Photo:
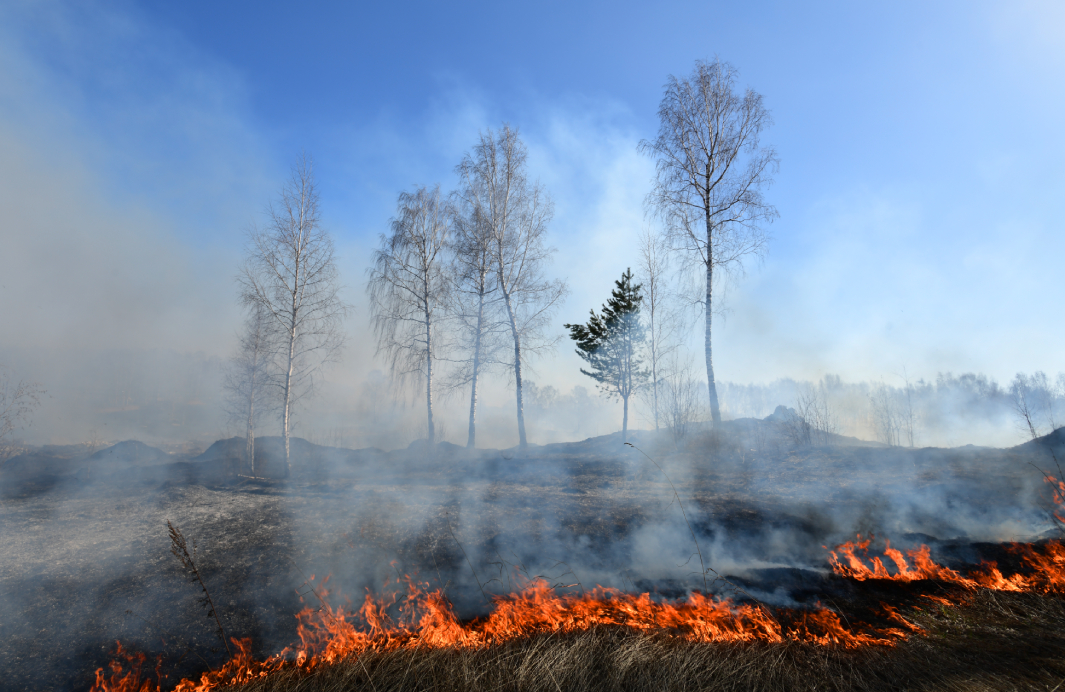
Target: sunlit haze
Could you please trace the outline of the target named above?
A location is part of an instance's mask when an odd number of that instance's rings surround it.
[[[396,211],[397,194],[416,185],[458,186],[455,167],[485,128],[517,127],[529,150],[529,168],[556,204],[548,240],[557,250],[546,274],[566,280],[571,290],[553,319],[556,337],[602,304],[625,267],[637,265],[636,236],[656,224],[645,208],[655,163],[636,146],[657,133],[659,104],[668,75],[687,77],[696,60],[726,60],[739,70],[738,85],[760,92],[774,122],[761,139],[776,148],[781,165],[764,195],[778,209],[765,262],[751,262],[727,288],[714,341],[717,380],[739,384],[841,377],[844,382],[934,382],[940,373],[982,373],[1006,388],[1016,372],[1064,371],[1060,309],[1065,207],[1065,9],[1057,2],[737,3],[599,3],[479,4],[38,2],[16,0],[0,6],[0,283],[4,328],[0,333],[0,363],[48,392],[23,438],[35,443],[131,438],[181,442],[122,413],[160,402],[203,406],[202,421],[174,423],[176,433],[207,442],[237,433],[218,415],[219,365],[234,354],[242,318],[236,280],[248,228],[258,224],[302,151],[313,157],[325,227],[335,240],[344,300],[355,307],[343,325],[348,343],[339,361],[327,369],[319,397],[297,417],[297,436],[350,429],[386,365],[375,354],[365,288],[372,252]],[[566,396],[578,385],[595,393],[567,337],[552,353],[533,362],[529,380]],[[484,444],[513,446],[512,388],[498,373],[487,383]],[[620,430],[619,408],[603,400],[604,414],[584,428],[540,433],[530,412],[531,442],[574,439]],[[404,445],[418,435],[413,413],[387,440],[335,433],[345,446]],[[445,439],[464,444],[463,394],[456,394],[443,414]],[[696,314],[686,343],[699,373],[703,332]],[[416,411],[417,396],[388,391],[402,409]],[[1017,443],[1025,436],[1009,431],[976,442]],[[928,433],[928,442],[969,442],[959,432],[942,439]]]

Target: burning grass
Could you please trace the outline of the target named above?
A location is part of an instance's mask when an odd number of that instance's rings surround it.
[[[604,625],[565,634],[537,634],[483,647],[420,647],[367,650],[309,670],[290,666],[242,685],[218,689],[252,692],[371,690],[375,692],[429,690],[450,691],[667,690],[981,690],[1054,689],[1065,677],[1065,602],[1042,594],[981,591],[972,594],[961,607],[933,605],[910,616],[925,633],[890,647],[839,648],[798,641],[703,643],[654,632]]]
[[[857,540],[831,550],[830,564],[841,578],[879,585],[910,587],[876,608],[853,607],[841,614],[822,606],[805,610],[775,609],[692,594],[681,602],[599,588],[579,595],[558,594],[542,581],[532,581],[518,594],[496,598],[490,616],[464,623],[455,616],[442,590],[429,590],[409,578],[388,596],[368,596],[355,612],[329,606],[323,596],[320,609],[307,608],[298,614],[300,642],[261,662],[252,658],[250,640],[234,641],[238,651],[223,667],[177,684],[179,692],[202,692],[236,686],[257,690],[296,689],[541,689],[677,689],[684,689],[699,680],[699,689],[869,689],[896,688],[919,658],[937,650],[964,680],[967,648],[956,646],[959,633],[984,654],[997,651],[1005,658],[986,658],[1002,670],[987,670],[979,676],[995,690],[994,675],[1017,673],[1005,666],[1005,659],[1019,655],[1015,644],[1002,648],[1004,634],[1043,620],[1050,629],[1044,631],[1030,682],[1065,675],[1065,640],[1058,633],[1065,621],[1060,593],[1065,583],[1065,546],[1054,540],[1039,546],[1012,544],[1029,572],[1005,578],[992,562],[965,576],[932,561],[927,545],[904,554],[887,544],[883,552],[895,567],[889,571],[880,557],[867,558],[871,539]],[[128,666],[114,662],[109,673],[99,669],[93,692],[154,692],[162,687],[140,677],[147,666],[144,657],[126,655]],[[941,670],[925,664],[926,675],[937,670],[937,689],[951,689]],[[398,662],[406,661],[406,673],[397,681]]]
[[[1028,575],[1017,573],[1008,578],[1004,577],[995,562],[987,561],[966,576],[932,561],[929,548],[925,545],[907,552],[909,563],[901,551],[892,548],[888,540],[883,551],[884,557],[876,556],[868,559],[868,550],[873,538],[862,541],[859,534],[858,541],[844,543],[830,552],[829,561],[835,572],[841,576],[861,581],[873,579],[906,582],[921,580],[933,580],[962,586],[969,589],[982,588],[1005,591],[1025,592],[1029,591],[1048,592],[1065,590],[1065,547],[1059,541],[1049,541],[1040,546],[1020,543],[1007,544],[1007,550],[1019,556],[1028,569]],[[885,557],[893,565],[891,569],[884,564]]]

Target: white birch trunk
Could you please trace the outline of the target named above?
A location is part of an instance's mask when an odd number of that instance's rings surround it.
[[[484,299],[484,281],[482,276],[482,283],[478,298],[478,312],[475,336],[471,384],[471,394],[468,437],[467,448],[476,448],[476,416],[478,389],[478,380],[480,361],[481,340],[483,325]]]
[[[708,389],[712,420],[715,428],[721,423],[721,418],[718,401],[712,361],[712,343],[711,339],[712,329],[712,264],[708,263],[706,275],[706,298],[705,349],[706,368],[708,381]]]
[[[255,476],[254,457],[254,386],[249,387],[250,392],[249,396],[248,415],[246,435],[246,451],[245,449],[246,462],[250,471],[250,475]]]
[[[521,352],[520,339],[509,293],[504,289],[503,294],[514,341],[514,365],[516,392],[517,419],[519,438],[519,446],[523,448],[527,447],[527,440],[523,409],[523,395],[521,365]],[[503,284],[502,277],[500,283]]]
[[[285,462],[286,476],[291,475],[290,448],[290,417],[291,389],[294,363],[295,333],[293,328],[289,333],[289,345],[283,395],[283,432],[285,452]],[[293,318],[296,315],[294,310]]]
[[[659,420],[659,405],[658,388],[657,365],[657,356],[656,349],[652,346],[652,360],[651,364],[652,374],[653,414],[654,416],[655,431],[659,431],[660,427]]]
[[[427,436],[429,444],[432,445],[435,441],[435,429],[433,415],[432,382],[433,373],[432,340],[432,331],[431,316],[428,307],[428,303],[426,303],[425,315],[426,335],[426,374],[427,428]]]

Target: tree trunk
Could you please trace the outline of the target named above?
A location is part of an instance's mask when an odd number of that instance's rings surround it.
[[[290,346],[289,347],[284,389],[283,414],[283,432],[285,452],[285,471],[286,477],[291,474],[290,451],[290,416],[291,388],[294,360],[295,337],[294,330],[289,333]]]
[[[517,417],[519,437],[519,446],[523,449],[527,447],[527,440],[523,408],[523,388],[521,370],[520,347],[520,337],[515,334],[515,371],[516,397]]]
[[[623,443],[627,441],[628,408],[629,398],[632,392],[632,372],[634,353],[633,344],[629,335],[629,330],[631,326],[627,323],[623,344],[623,361],[621,364],[621,383],[620,394],[623,400]]]
[[[476,448],[476,423],[477,391],[480,360],[480,352],[483,323],[484,293],[482,285],[479,299],[477,323],[475,335],[474,352],[472,371],[472,379],[468,437],[467,448]]]
[[[254,402],[253,397],[250,397],[249,406],[249,414],[246,433],[246,448],[245,453],[246,459],[246,463],[252,476],[255,476],[254,457]]]
[[[659,432],[659,408],[658,389],[657,366],[657,360],[656,349],[652,348],[652,378],[653,400],[655,430]]]
[[[427,436],[429,444],[432,445],[435,441],[435,430],[433,416],[432,385],[432,346],[431,317],[427,308],[425,312],[426,326],[426,348],[427,370],[426,390],[427,404]]]
[[[475,360],[472,380],[470,409],[468,435],[468,439],[466,447],[471,449],[476,447],[476,418],[477,396],[477,364],[475,355]]]
[[[713,424],[715,428],[721,423],[721,419],[712,362],[712,343],[711,339],[712,329],[712,264],[708,262],[706,276],[706,298],[705,306],[706,310],[705,323],[705,354],[709,399]]]
[[[519,438],[519,446],[523,448],[527,447],[527,441],[523,409],[523,395],[521,369],[521,357],[520,338],[517,328],[509,293],[504,289],[503,294],[514,341],[514,363],[516,394],[517,417]]]
[[[248,415],[246,437],[246,463],[251,477],[256,475],[254,451],[255,433],[254,425],[255,417],[255,399],[260,390],[262,374],[261,354],[263,349],[263,338],[262,333],[263,329],[261,307],[256,317],[251,370],[248,386]]]
[[[654,315],[655,311],[653,306],[650,312],[650,350],[652,389],[653,416],[654,418],[655,430],[659,431],[658,390],[657,366],[658,354],[657,341],[658,337]],[[657,301],[657,293],[655,298]]]

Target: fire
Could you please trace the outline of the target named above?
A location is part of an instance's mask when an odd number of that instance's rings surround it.
[[[809,610],[776,609],[693,593],[684,600],[670,601],[599,587],[582,595],[557,593],[543,580],[530,581],[519,593],[496,597],[489,616],[468,622],[459,621],[442,589],[431,590],[408,577],[385,596],[367,595],[358,610],[330,606],[323,596],[320,609],[306,608],[297,614],[299,642],[262,661],[252,657],[250,639],[234,640],[236,654],[220,668],[203,673],[198,680],[181,680],[174,689],[178,692],[207,692],[224,685],[239,685],[286,668],[309,670],[367,652],[453,647],[458,648],[485,647],[531,635],[572,633],[602,626],[622,627],[698,642],[800,642],[847,648],[891,644],[924,631],[888,604],[881,604],[885,619],[893,625],[876,627],[860,623],[846,624],[835,612],[819,605]],[[964,576],[933,561],[927,545],[904,553],[887,543],[881,556],[868,557],[872,539],[851,541],[831,549],[829,561],[837,575],[855,580],[936,581],[958,585],[970,590],[985,588],[1006,591],[1052,591],[1065,589],[1065,544],[1052,540],[1040,546],[1016,544],[1009,546],[1028,568],[1028,573],[1005,577],[994,563],[988,563]],[[130,654],[119,647],[117,660],[97,672],[92,692],[161,692],[161,684],[146,679],[147,660],[143,654]],[[946,598],[924,594],[925,598],[943,605],[955,605]]]
[[[109,663],[110,676],[105,676],[103,668],[96,670],[95,675],[96,679],[92,690],[119,690],[123,692],[155,692],[159,689],[159,685],[154,685],[148,680],[141,681],[148,658],[142,653],[133,653],[125,651],[120,642],[116,642],[116,658]],[[156,668],[156,678],[159,678],[160,661]],[[125,667],[119,660],[125,660]]]
[[[933,580],[955,584],[969,589],[986,588],[995,590],[1016,592],[1035,591],[1049,592],[1065,589],[1065,546],[1059,541],[1051,540],[1039,547],[1029,544],[1013,543],[1008,546],[1009,550],[1019,555],[1031,571],[1029,575],[1015,574],[1007,578],[1003,575],[995,562],[984,562],[979,569],[964,576],[953,570],[935,563],[930,556],[930,550],[927,544],[906,552],[906,556],[900,551],[890,547],[890,541],[885,541],[884,555],[894,564],[894,570],[889,570],[879,556],[868,558],[868,549],[873,539],[862,540],[860,534],[857,541],[843,543],[830,551],[829,562],[837,575],[861,581],[872,579],[900,581]]]
[[[304,609],[298,616],[301,644],[278,655],[283,658],[292,656],[299,666],[310,668],[368,650],[391,650],[407,648],[481,647],[538,634],[566,634],[603,626],[617,626],[648,632],[660,632],[696,642],[782,642],[786,640],[837,644],[847,647],[890,643],[901,635],[893,630],[857,631],[843,627],[836,614],[820,606],[810,612],[780,611],[797,622],[786,627],[772,611],[761,605],[739,604],[694,593],[682,601],[656,601],[648,594],[629,594],[613,589],[599,587],[583,595],[559,594],[541,579],[530,582],[520,593],[496,597],[493,611],[488,617],[461,624],[441,590],[427,591],[408,578],[399,617],[393,621],[385,612],[388,601],[368,595],[362,607],[354,613],[325,605],[319,610]]]
[[[1054,518],[1061,524],[1065,524],[1065,481],[1056,478],[1050,475],[1044,475],[1044,481],[1053,487],[1053,499],[1056,508],[1052,513]]]
[[[658,601],[646,593],[637,595],[600,587],[582,595],[558,594],[540,579],[528,583],[520,593],[496,597],[493,611],[488,617],[467,623],[459,622],[442,590],[429,590],[407,578],[403,595],[376,597],[369,593],[357,612],[324,604],[320,609],[306,608],[297,615],[299,643],[263,661],[253,659],[249,640],[233,640],[237,652],[222,668],[203,673],[198,680],[183,680],[174,688],[178,692],[206,692],[223,685],[242,684],[290,666],[307,671],[363,652],[446,647],[483,647],[530,635],[552,633],[565,634],[602,626],[615,626],[678,637],[695,642],[772,642],[796,641],[850,648],[869,645],[891,645],[908,634],[894,627],[880,629],[858,623],[846,627],[837,614],[821,606],[809,611],[782,610],[775,613],[761,605],[739,604],[695,593],[681,601]],[[119,653],[127,659],[129,670],[113,661],[109,677],[99,670],[92,692],[159,692],[162,686],[140,679],[145,658],[126,655],[119,647]],[[888,617],[915,629],[887,608]],[[394,620],[387,612],[396,605],[399,613]]]
[[[1010,547],[1012,551],[1020,555],[1023,561],[1031,567],[1033,574],[1027,583],[1028,588],[1047,592],[1065,590],[1065,545],[1055,539],[1046,543],[1039,549],[1029,544],[1014,544]]]

